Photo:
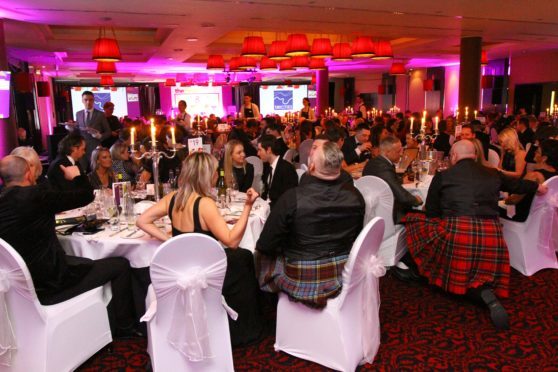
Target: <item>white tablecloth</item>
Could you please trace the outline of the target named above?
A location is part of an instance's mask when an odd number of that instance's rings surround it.
[[[149,266],[153,255],[157,247],[161,244],[159,240],[152,238],[140,230],[131,235],[133,230],[125,229],[126,225],[121,225],[122,231],[116,234],[107,225],[104,231],[91,235],[76,233],[66,236],[59,235],[59,239],[63,248],[67,254],[95,259],[110,257],[124,257],[128,259],[132,268],[140,268]],[[254,252],[257,241],[270,211],[268,203],[258,198],[253,208],[243,237],[239,246]],[[236,212],[243,204],[234,205],[233,203],[224,220],[234,219]],[[79,213],[66,213],[63,217],[68,217]],[[228,224],[230,229],[234,224]],[[169,231],[171,226],[166,226]]]
[[[407,184],[403,184],[403,187],[412,194],[421,198],[424,204],[426,202],[427,194],[428,194],[429,184],[428,185],[421,182],[419,182],[417,187],[417,184],[413,182],[414,183]],[[422,209],[424,205],[425,204],[422,205],[415,208],[416,209]]]

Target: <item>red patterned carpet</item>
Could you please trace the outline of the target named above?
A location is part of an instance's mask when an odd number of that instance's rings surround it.
[[[558,367],[558,270],[544,270],[531,277],[525,277],[512,269],[511,298],[502,301],[510,316],[511,330],[499,332],[494,329],[484,308],[472,304],[461,298],[450,296],[425,285],[402,283],[389,274],[381,280],[381,318],[382,330],[381,345],[373,365],[366,365],[360,370],[487,370],[556,371]],[[273,348],[274,338],[273,314],[269,314],[269,334],[258,345],[234,349],[235,369],[239,371],[274,370],[324,370],[322,366],[280,353],[276,353]],[[114,342],[114,351],[110,354],[106,351],[101,351],[82,366],[79,371],[124,371],[145,370],[149,359],[146,353],[146,339],[132,339]]]

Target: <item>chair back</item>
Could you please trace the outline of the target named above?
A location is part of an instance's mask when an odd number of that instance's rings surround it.
[[[295,149],[288,149],[283,156],[283,160],[284,160],[292,164],[294,163],[294,159],[297,154],[297,150]]]
[[[493,149],[489,149],[488,154],[488,164],[493,167],[497,167],[500,161],[500,157],[498,153],[494,150]]]
[[[307,166],[308,162],[308,159],[313,142],[313,140],[311,139],[307,139],[300,143],[298,151],[299,151],[299,161],[301,165],[303,165],[302,164]]]
[[[538,242],[537,243],[539,249],[545,249],[549,247],[549,245],[554,246],[554,250],[558,249],[557,245],[558,241],[557,237],[558,233],[558,176],[554,176],[543,183],[548,187],[548,192],[543,195],[535,195],[531,205],[528,217],[525,223],[529,225],[534,224],[537,228],[539,232]]]
[[[258,193],[261,193],[262,187],[263,164],[262,160],[259,157],[255,156],[250,156],[246,158],[247,163],[251,163],[254,168],[254,176],[252,186]]]
[[[355,186],[361,193],[365,201],[366,209],[364,220],[364,226],[375,217],[379,217],[383,218],[385,226],[384,233],[384,239],[389,237],[395,234],[395,227],[393,219],[394,196],[388,184],[380,178],[375,176],[364,176],[355,181]]]

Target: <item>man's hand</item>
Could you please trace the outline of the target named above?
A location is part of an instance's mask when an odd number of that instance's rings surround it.
[[[70,181],[81,174],[79,169],[78,166],[73,165],[73,166],[66,167],[62,165],[60,165],[60,167],[63,173],[66,180]]]
[[[370,142],[366,142],[358,146],[361,152],[370,151],[372,148],[372,146]]]

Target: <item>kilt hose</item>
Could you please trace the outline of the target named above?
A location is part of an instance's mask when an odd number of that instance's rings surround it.
[[[438,218],[428,218],[424,214],[411,212],[406,215],[403,221],[407,232],[407,243],[409,251],[418,267],[419,273],[428,279],[429,283],[437,286],[448,292],[461,295],[465,294],[469,288],[477,288],[485,284],[491,284],[496,295],[502,297],[508,297],[509,293],[510,264],[507,246],[504,240],[501,225],[497,217],[471,217],[467,216]]]

